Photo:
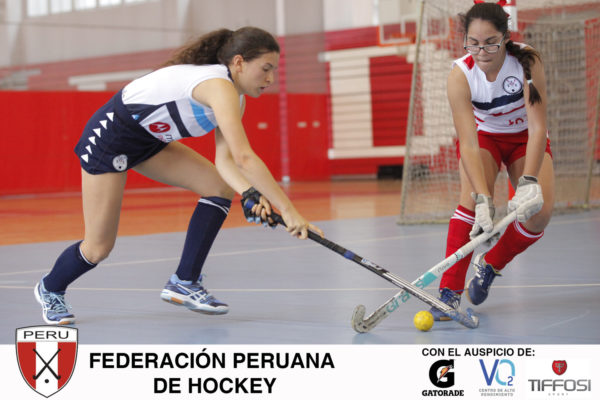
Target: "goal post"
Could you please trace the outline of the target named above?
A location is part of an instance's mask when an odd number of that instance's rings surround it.
[[[600,3],[596,1],[568,0],[519,0],[518,5],[518,30],[510,33],[513,40],[529,44],[542,54],[547,82],[547,120],[553,155],[556,181],[555,188],[555,208],[556,212],[600,206],[600,176],[598,146],[600,83]],[[464,55],[459,13],[465,13],[473,4],[472,0],[423,0],[417,33],[418,41],[415,45],[412,58],[413,68],[409,122],[407,128],[400,210],[398,223],[417,223],[447,222],[458,204],[460,187],[456,149],[456,135],[446,93],[446,82],[453,60]],[[496,182],[494,199],[499,215],[503,214],[508,198],[508,182],[504,166]]]

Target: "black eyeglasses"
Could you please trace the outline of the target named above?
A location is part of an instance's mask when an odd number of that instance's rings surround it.
[[[471,45],[465,45],[464,48],[469,54],[473,55],[477,55],[483,49],[486,53],[491,54],[497,53],[499,50],[505,38],[503,37],[501,41],[499,43],[495,44],[489,44],[481,46]]]

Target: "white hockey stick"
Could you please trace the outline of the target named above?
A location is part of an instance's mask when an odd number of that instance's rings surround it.
[[[516,219],[516,211],[513,211],[499,221],[490,233],[483,233],[473,239],[444,260],[432,267],[413,282],[411,284],[421,289],[429,285],[439,277],[459,260],[470,254],[481,244],[498,234]],[[396,310],[401,303],[405,303],[411,298],[411,294],[403,289],[378,308],[365,319],[366,309],[364,305],[358,305],[355,309],[352,316],[352,326],[355,331],[361,333],[369,332],[390,314]]]

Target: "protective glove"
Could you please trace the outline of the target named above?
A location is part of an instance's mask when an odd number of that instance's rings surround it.
[[[254,205],[259,206],[261,203],[261,198],[266,202],[266,198],[258,191],[253,187],[251,187],[242,193],[241,203],[245,218],[249,222],[258,224],[262,223],[264,227],[265,226],[270,226],[274,228],[277,224],[277,223],[267,216],[266,218],[261,217],[263,216],[252,211]],[[250,199],[252,206],[247,207],[247,203]]]
[[[510,212],[516,209],[517,215],[517,220],[520,222],[525,222],[532,216],[538,213],[541,209],[543,205],[543,198],[541,186],[538,183],[537,178],[533,176],[524,175],[519,178],[514,197],[508,202],[508,211]]]
[[[471,193],[471,196],[476,203],[475,208],[475,222],[470,233],[470,239],[474,238],[483,232],[491,232],[493,229],[493,220],[495,213],[495,208],[491,197],[481,194]]]

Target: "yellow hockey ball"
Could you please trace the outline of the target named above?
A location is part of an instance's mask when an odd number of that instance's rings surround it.
[[[428,311],[420,311],[415,314],[413,321],[416,328],[422,331],[429,331],[433,327],[434,321],[433,315]]]

